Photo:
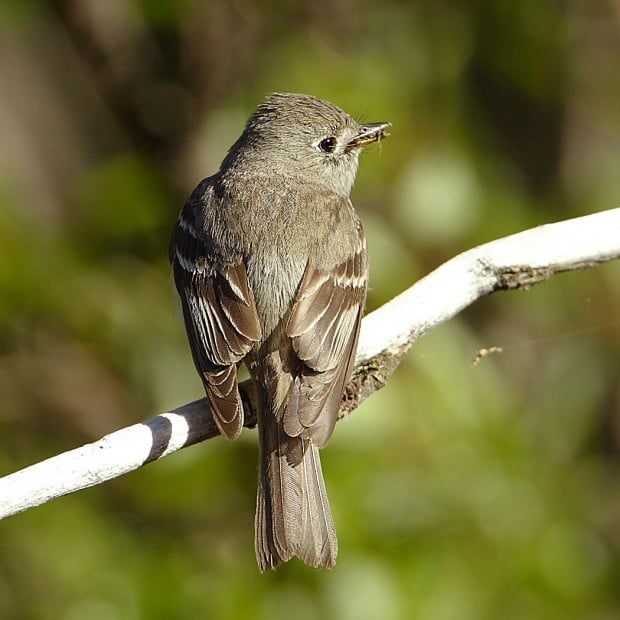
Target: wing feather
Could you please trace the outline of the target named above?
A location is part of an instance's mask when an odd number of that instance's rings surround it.
[[[330,437],[337,418],[343,391],[352,371],[366,293],[367,275],[366,245],[360,228],[358,245],[348,258],[330,270],[319,269],[308,263],[297,293],[287,322],[286,333],[291,339],[293,349],[301,364],[301,370],[294,379],[287,408],[282,418],[286,434],[311,438],[314,444],[320,447],[324,445]]]
[[[249,285],[245,265],[241,257],[237,257],[225,263],[218,262],[209,254],[212,249],[206,241],[200,238],[195,229],[182,212],[172,240],[170,253],[175,281],[181,299],[183,312],[193,358],[201,377],[213,412],[214,419],[222,434],[231,439],[238,435],[243,425],[243,410],[236,382],[236,365],[261,337],[261,329],[252,292]]]

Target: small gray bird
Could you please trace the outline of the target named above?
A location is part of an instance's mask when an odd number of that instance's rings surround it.
[[[275,93],[257,108],[216,174],[201,181],[184,206],[171,240],[170,256],[193,358],[202,380],[216,424],[223,436],[234,440],[242,430],[244,413],[237,385],[237,366],[244,360],[257,387],[260,454],[255,531],[255,550],[260,571],[272,569],[296,555],[311,566],[333,567],[337,556],[337,539],[322,474],[318,450],[326,444],[334,429],[345,386],[352,372],[366,294],[368,271],[366,243],[362,227],[349,199],[362,147],[385,137],[389,123],[359,123],[335,105],[305,94]]]

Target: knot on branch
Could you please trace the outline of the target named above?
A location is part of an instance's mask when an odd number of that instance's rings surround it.
[[[556,271],[552,266],[534,267],[525,265],[523,266],[512,266],[502,267],[496,270],[497,282],[496,290],[513,290],[518,289],[523,290],[527,290],[536,284],[546,280],[552,276]]]

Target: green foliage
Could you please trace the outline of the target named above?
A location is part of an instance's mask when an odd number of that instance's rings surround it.
[[[120,154],[111,160],[88,171],[76,186],[72,227],[84,252],[120,253],[124,251],[139,255],[149,255],[154,258],[161,254],[161,240],[165,235],[170,222],[170,214],[168,208],[170,197],[168,188],[159,176],[157,170],[135,154]]]
[[[253,2],[163,2],[126,0],[114,3],[7,3],[0,10],[0,133],[0,468],[7,473],[198,397],[202,391],[191,362],[167,264],[168,238],[181,205],[198,180],[214,171],[255,105],[271,90],[301,91],[323,96],[364,119],[392,121],[391,139],[364,154],[353,197],[369,236],[372,271],[369,310],[379,306],[440,263],[474,245],[539,224],[618,206],[619,100],[617,19],[601,4],[596,10],[572,2],[415,3]],[[340,559],[332,572],[315,571],[293,561],[272,574],[259,575],[252,550],[257,438],[248,430],[234,444],[212,439],[127,476],[6,520],[0,528],[0,617],[32,620],[236,618],[401,618],[427,620],[542,619],[611,620],[619,615],[619,468],[620,268],[613,264],[559,277],[526,292],[498,295],[480,302],[418,343],[386,387],[340,424],[322,458],[340,542]],[[493,345],[504,349],[471,367],[477,350]]]

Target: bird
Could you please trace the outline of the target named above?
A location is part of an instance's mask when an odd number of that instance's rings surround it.
[[[369,271],[367,245],[362,226],[349,198],[357,172],[360,153],[367,144],[385,139],[390,122],[361,123],[333,103],[310,95],[294,93],[273,93],[259,104],[215,174],[202,180],[183,206],[171,238],[169,254],[193,360],[202,381],[214,420],[222,436],[235,440],[244,425],[244,413],[237,382],[237,367],[244,362],[256,386],[259,445],[258,487],[255,521],[255,551],[260,572],[271,570],[295,556],[311,567],[333,568],[339,551],[336,532],[323,477],[319,454],[332,435],[346,385],[352,374],[366,297]]]

